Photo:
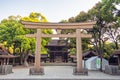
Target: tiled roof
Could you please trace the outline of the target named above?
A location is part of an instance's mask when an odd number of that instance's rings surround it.
[[[120,55],[120,50],[115,50],[113,53],[113,55]]]
[[[13,58],[18,57],[10,54],[8,54],[10,53],[5,50],[1,48],[3,47],[0,47],[0,58]]]
[[[84,57],[91,54],[95,56],[97,56],[97,54],[93,51],[89,51],[91,50],[87,51],[83,53],[83,57]]]
[[[65,40],[51,40],[48,44],[47,46],[65,46],[67,44]]]

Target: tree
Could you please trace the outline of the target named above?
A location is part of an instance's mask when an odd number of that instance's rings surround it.
[[[21,20],[35,22],[47,22],[47,20],[45,16],[44,17],[41,13],[37,13],[31,12],[33,13],[29,13],[31,14],[27,17],[25,17],[21,18]],[[47,49],[45,47],[49,41],[51,39],[49,38],[42,38],[42,42],[41,45],[42,43],[41,52],[43,54],[47,54]],[[53,33],[51,29],[44,29],[43,28],[42,33],[47,34],[52,34]],[[36,30],[27,29],[32,31],[29,32],[32,33],[30,32],[35,33],[36,33]]]
[[[113,53],[115,48],[115,44],[114,43],[106,42],[105,41],[104,54],[105,55],[101,55],[104,57],[109,60],[109,59],[112,55],[112,53]]]
[[[117,22],[120,22],[119,13],[120,12],[117,8],[116,10],[115,4],[116,5],[120,3],[120,0],[102,0],[102,1],[97,3],[94,7],[87,12],[83,12],[83,11],[78,14],[77,16],[69,18],[68,21],[71,22],[77,22],[92,21],[96,21],[96,25],[92,28],[94,29],[88,30],[87,29],[88,33],[91,33],[93,35],[91,44],[94,45],[94,48],[97,53],[98,53],[99,57],[101,57],[101,62],[102,62],[102,58],[105,54],[106,56],[106,52],[104,51],[106,47],[105,41],[106,42],[107,40],[111,40],[112,39],[116,47],[114,48],[118,49],[119,48],[118,45],[120,38],[119,33],[118,33],[120,29],[119,28],[119,23]],[[66,33],[73,33],[76,31],[74,30],[64,30],[61,32]],[[71,39],[71,43],[74,44],[75,44],[74,40],[73,39],[73,43]],[[102,64],[101,65],[101,71],[102,69]],[[87,45],[86,43],[85,45]],[[111,48],[113,48],[112,46]],[[111,37],[108,37],[109,36]],[[108,55],[109,57],[109,54]]]
[[[97,22],[96,27],[95,25],[92,31],[91,31],[93,35],[94,42],[94,46],[95,46],[97,52],[101,58],[101,62],[102,63],[102,54],[103,56],[104,50],[105,44],[104,44],[106,40],[105,37],[106,37],[106,33],[110,35],[108,36],[111,36],[112,40],[113,39],[117,49],[118,47],[118,41],[119,37],[118,39],[119,36],[114,36],[119,34],[117,34],[118,30],[117,32],[118,29],[118,26],[114,25],[115,26],[113,29],[113,23],[117,24],[116,21],[117,23],[117,19],[114,13],[115,9],[115,5],[114,7],[113,3],[117,3],[115,2],[119,0],[102,0],[101,4],[100,2],[88,12],[93,20],[95,19]],[[101,65],[101,68],[100,68],[102,71],[102,64]]]
[[[11,16],[7,19],[5,19],[1,21],[0,26],[0,36],[1,34],[0,38],[0,42],[2,42],[6,41],[7,42],[7,46],[12,46],[14,41],[14,38],[19,35],[24,35],[25,33],[23,26],[24,27],[20,22],[19,20],[20,18],[15,16]]]
[[[27,60],[29,52],[30,53],[34,53],[35,51],[35,38],[28,38],[24,35],[26,34],[30,34],[31,32],[31,34],[36,32],[36,30],[29,29],[25,29],[23,25],[20,22],[20,20],[24,20],[38,22],[46,22],[47,20],[44,16],[39,13],[32,13],[28,16],[30,17],[25,17],[21,18],[20,16],[11,16],[7,18],[9,19],[5,19],[1,21],[0,26],[0,42],[5,42],[6,40],[7,44],[7,48],[8,47],[14,46],[13,51],[15,52],[13,53],[14,55],[16,51],[20,51],[19,52],[21,56],[21,64],[23,64],[23,62],[25,66],[28,66]],[[50,39],[51,38],[46,38],[42,39],[42,51],[43,53],[47,53],[47,50],[43,47],[47,44]],[[48,29],[45,29],[41,31],[45,34],[52,34],[52,30]]]
[[[89,18],[89,17],[88,13],[87,13],[83,11],[79,13],[75,18],[75,22],[83,22],[88,20]]]
[[[68,22],[72,22],[71,23],[75,22],[75,18],[73,17],[72,17],[68,19]]]
[[[47,19],[45,18],[46,17],[41,14],[42,13],[37,13],[31,12],[33,13],[29,13],[31,14],[27,17],[25,17],[21,18],[21,20],[35,22],[47,22]],[[41,45],[42,43],[41,48],[41,53],[43,54],[47,54],[47,48],[45,48],[45,44],[46,46],[48,42],[49,42],[50,38],[42,38],[42,40]],[[50,29],[44,29],[43,28],[42,33],[47,34],[52,34],[52,30]],[[25,64],[27,64],[27,60],[28,54],[30,50],[28,47],[28,50],[26,52],[25,59],[24,57],[25,61],[24,60]],[[27,29],[30,30],[30,33],[36,33],[36,30]],[[28,46],[30,45],[26,45],[27,47],[23,49],[27,49]],[[35,45],[35,43],[34,43],[30,46]],[[32,41],[33,38],[31,38],[30,41]],[[23,43],[23,47],[26,47],[24,45]],[[35,48],[34,46],[33,49]],[[29,43],[31,44],[31,42]],[[34,39],[34,41],[35,41],[35,40]],[[26,44],[26,41],[25,42]],[[27,40],[27,42],[28,42],[28,41]]]
[[[19,41],[20,43],[20,45],[15,49],[19,48],[22,54],[21,55],[21,63],[22,65],[24,61],[24,64],[27,68],[28,66],[27,60],[28,58],[28,54],[31,54],[29,53],[33,54],[35,51],[35,38],[29,39],[31,38],[27,38],[25,35],[22,35],[15,37],[15,41]]]
[[[89,14],[83,11],[81,12],[80,12],[77,16],[69,18],[68,20],[65,20],[72,23],[77,22],[82,22],[89,21],[89,16],[90,18]],[[83,51],[89,50],[88,44],[89,46],[90,43],[90,39],[86,38],[88,39],[83,38],[85,39],[82,39],[82,45]],[[74,49],[76,46],[76,42],[75,38],[68,38],[66,39],[70,42],[69,45],[71,46],[71,50]],[[64,34],[75,33],[76,32],[74,28],[74,30],[72,29],[67,30],[66,28],[66,30],[62,30],[61,33]],[[86,30],[82,30],[81,33],[85,33],[88,31]],[[65,21],[63,22],[62,20],[62,23],[65,23]],[[73,50],[73,51],[74,51],[75,50]]]

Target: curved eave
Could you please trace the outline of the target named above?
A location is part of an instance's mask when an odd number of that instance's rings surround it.
[[[0,55],[0,58],[17,58],[19,56],[7,55]]]
[[[120,55],[120,50],[115,50],[113,53],[113,55]]]

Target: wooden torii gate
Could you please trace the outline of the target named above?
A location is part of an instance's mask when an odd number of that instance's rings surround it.
[[[74,72],[76,74],[84,74],[84,70],[82,66],[82,51],[81,42],[81,38],[87,38],[92,36],[89,34],[82,34],[80,31],[81,29],[92,28],[94,24],[95,26],[96,22],[92,22],[80,23],[47,23],[33,22],[21,21],[21,23],[26,27],[24,28],[37,29],[37,33],[33,34],[28,34],[25,36],[30,37],[36,37],[36,46],[35,61],[34,68],[31,68],[30,71],[30,75],[35,75],[35,74],[39,75],[38,74],[42,75],[44,74],[44,70],[41,66],[41,59],[40,61],[41,55],[40,56],[41,52],[41,38],[44,37],[63,37],[68,38],[66,37],[76,38],[76,42],[77,54],[77,66]],[[42,29],[76,29],[76,33],[72,34],[44,34],[42,33]]]

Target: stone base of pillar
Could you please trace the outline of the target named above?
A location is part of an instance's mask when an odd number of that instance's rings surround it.
[[[12,70],[12,65],[1,65],[0,68],[0,75],[6,75],[12,73],[13,73]]]
[[[31,75],[44,75],[44,68],[40,68],[39,70],[36,70],[36,68],[30,68],[29,73]]]
[[[74,68],[73,71],[73,75],[88,75],[88,70],[87,69],[83,69],[79,71],[77,71],[77,68]]]

